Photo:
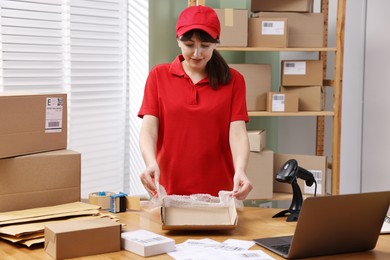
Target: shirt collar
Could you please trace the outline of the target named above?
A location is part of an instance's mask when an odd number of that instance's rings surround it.
[[[169,71],[174,75],[181,77],[188,77],[185,72],[181,63],[184,59],[183,55],[180,54],[172,61]],[[197,83],[197,85],[206,84],[208,84],[208,77],[206,77],[206,78]]]
[[[184,59],[185,58],[181,55],[178,55],[172,62],[169,69],[170,73],[171,73],[180,77],[186,76],[183,68],[181,64],[181,63]]]

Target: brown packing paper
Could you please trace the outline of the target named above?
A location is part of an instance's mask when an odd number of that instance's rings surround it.
[[[0,213],[0,225],[10,224],[15,223],[21,223],[29,221],[47,219],[55,217],[60,217],[80,215],[84,215],[97,214],[98,212],[99,206],[89,204],[81,202],[76,202],[72,203],[63,204],[49,207],[36,208],[24,210],[13,211]]]
[[[35,233],[22,236],[16,237],[9,235],[1,235],[0,237],[3,239],[11,242],[14,243],[30,240],[40,238],[44,236],[44,232],[42,230],[41,232],[37,232]]]
[[[52,223],[76,221],[84,220],[103,219],[103,218],[110,219],[116,222],[119,220],[115,215],[107,212],[98,212],[98,210],[92,209],[93,210],[88,210],[76,212],[58,214],[54,214],[47,216],[43,216],[46,218],[35,222],[36,218],[32,217],[23,219],[16,220],[17,223],[12,225],[0,226],[0,238],[11,242],[29,247],[36,244],[43,243],[44,241],[44,232],[45,225]],[[24,223],[29,220],[34,219],[34,222],[30,223]],[[89,215],[82,215],[86,213],[87,211]],[[60,214],[61,218],[57,218]],[[94,214],[90,215],[91,211]]]
[[[63,217],[62,219],[54,220],[51,219],[47,221],[36,222],[24,224],[7,225],[7,226],[0,227],[0,233],[3,234],[12,236],[17,237],[24,236],[32,233],[39,232],[44,230],[44,224],[59,221],[64,221]],[[120,220],[115,216],[115,215],[107,213],[108,214],[103,213],[99,213],[99,215],[93,216],[80,216],[76,217],[70,216],[72,218],[70,218],[65,221],[76,221],[82,219],[106,218],[110,218],[115,220],[116,221]]]

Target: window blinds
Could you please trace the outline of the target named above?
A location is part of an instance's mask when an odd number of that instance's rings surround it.
[[[144,25],[147,18],[147,0],[128,1],[135,7],[141,6],[142,13],[136,13],[136,19],[127,19],[127,0],[0,0],[0,91],[63,92],[68,93],[68,115],[69,119],[68,148],[80,152],[82,156],[82,197],[86,198],[90,192],[104,190],[117,192],[122,191],[128,192],[129,186],[134,187],[136,193],[143,191],[138,178],[139,170],[129,171],[132,150],[138,151],[138,143],[129,144],[131,138],[138,138],[138,129],[133,130],[134,136],[130,138],[130,118],[129,113],[133,113],[130,108],[130,94],[128,77],[128,46],[127,27],[139,28],[147,31]],[[130,48],[135,52],[140,49],[148,48],[147,44],[137,45]],[[131,171],[133,184],[129,185],[129,173]],[[137,79],[144,82],[145,78],[140,73]],[[136,24],[126,26],[130,20]],[[147,61],[146,57],[138,57],[139,59]],[[143,61],[135,67],[145,65]],[[132,35],[139,40],[144,38]],[[139,154],[136,159],[140,160]]]
[[[129,185],[130,183],[130,193],[134,195],[146,195],[146,192],[139,179],[139,175],[145,168],[145,166],[141,155],[139,151],[139,133],[142,121],[137,115],[142,102],[145,83],[149,70],[149,5],[147,0],[136,0],[128,2],[128,55],[129,65],[128,69],[129,81],[129,90],[130,102],[128,107],[129,113],[129,117],[128,121],[130,126],[128,134],[129,141],[128,145],[129,153],[129,159],[125,161],[129,163],[130,175]]]
[[[1,0],[1,13],[2,75],[2,91],[31,91],[35,92],[52,91],[63,91],[62,53],[63,49],[62,34],[62,0],[46,0],[16,1]]]
[[[85,0],[69,0],[69,47],[70,69],[69,102],[71,107],[69,125],[69,147],[82,153],[82,196],[86,197],[89,192],[103,190],[118,192],[123,190],[124,162],[125,141],[126,91],[126,0],[89,1]]]

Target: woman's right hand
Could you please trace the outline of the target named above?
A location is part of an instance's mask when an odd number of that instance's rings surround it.
[[[157,188],[156,183],[158,186],[159,182],[160,170],[157,164],[158,163],[155,163],[150,165],[141,173],[140,178],[141,181],[146,190],[152,194],[154,196],[157,192]]]

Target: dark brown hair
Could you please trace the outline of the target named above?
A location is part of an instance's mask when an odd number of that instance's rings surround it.
[[[219,85],[224,85],[229,83],[231,79],[231,74],[230,69],[228,65],[225,60],[217,50],[214,50],[211,58],[206,66],[206,72],[207,72],[210,84],[213,89],[218,89]],[[191,40],[191,39],[194,34],[199,37],[202,42],[219,43],[219,39],[215,39],[205,32],[201,30],[191,30],[179,37],[179,41],[187,41]]]

